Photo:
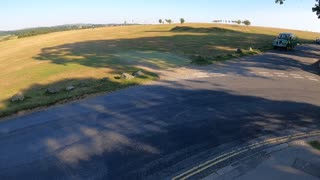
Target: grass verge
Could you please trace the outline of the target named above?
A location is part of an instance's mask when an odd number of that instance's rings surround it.
[[[311,145],[314,149],[316,149],[320,151],[320,142],[318,141],[312,141],[307,144]]]
[[[0,112],[0,117],[7,116],[18,112],[22,110],[26,111],[34,109],[40,107],[47,107],[52,105],[59,104],[83,98],[92,95],[99,93],[111,92],[130,87],[143,84],[149,81],[157,80],[158,76],[153,73],[149,73],[144,71],[144,75],[130,80],[125,80],[121,79],[118,75],[110,78],[94,79],[89,78],[85,79],[69,79],[49,84],[51,85],[34,85],[27,90],[23,91],[25,97],[25,101],[12,102],[8,100],[6,103],[7,108],[1,111]],[[47,93],[47,88],[54,88],[60,91],[56,93]],[[75,89],[70,91],[65,88],[72,85]]]

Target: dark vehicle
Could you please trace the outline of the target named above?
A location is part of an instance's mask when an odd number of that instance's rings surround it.
[[[281,48],[283,48],[287,50],[294,49],[296,45],[297,47],[298,41],[295,35],[291,33],[282,33],[273,41],[273,45],[274,49]]]

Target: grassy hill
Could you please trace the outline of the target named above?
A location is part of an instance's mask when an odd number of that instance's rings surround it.
[[[174,28],[178,25],[158,25],[119,27],[110,27],[72,31],[60,32],[0,42],[0,116],[7,115],[18,111],[52,104],[65,99],[77,98],[87,94],[101,92],[109,92],[126,87],[143,83],[157,78],[156,74],[152,73],[154,69],[163,69],[190,64],[194,57],[200,56],[209,62],[240,56],[234,53],[237,48],[244,48],[244,55],[254,53],[247,50],[251,46],[257,53],[269,49],[274,36],[281,32],[293,32],[304,41],[313,40],[320,35],[316,33],[261,27],[249,27],[234,25],[210,24],[186,24],[181,28]],[[130,80],[119,80],[119,75],[123,72],[131,73],[142,69],[147,75],[143,77]],[[71,84],[77,88],[73,91],[62,91],[58,94],[50,95],[44,93],[48,87],[56,87],[62,89]],[[21,91],[27,98],[24,102],[11,103],[9,98]]]

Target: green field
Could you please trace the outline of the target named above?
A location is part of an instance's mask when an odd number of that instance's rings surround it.
[[[52,104],[68,99],[72,99],[82,97],[87,94],[102,92],[108,92],[157,79],[157,75],[153,73],[154,68],[158,70],[190,64],[194,57],[199,56],[210,62],[239,56],[235,52],[238,47],[244,49],[244,55],[258,53],[269,49],[274,36],[281,32],[293,32],[304,41],[314,40],[320,34],[308,32],[258,27],[249,27],[234,25],[208,24],[185,24],[183,28],[174,28],[181,25],[150,25],[111,27],[53,33],[20,39],[16,39],[0,42],[0,116],[8,115],[19,111]],[[130,80],[122,80],[118,78],[122,72],[132,73],[138,70],[143,70],[147,76]],[[64,88],[69,85],[73,85],[77,89],[69,92],[65,91],[52,95],[45,94],[46,88],[51,87]],[[19,91],[27,97],[25,101],[11,104],[10,98]],[[248,52],[249,47],[253,48],[255,52]]]

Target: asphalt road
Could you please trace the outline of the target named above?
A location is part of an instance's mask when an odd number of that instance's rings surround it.
[[[208,150],[212,154],[261,136],[271,134],[275,135],[290,132],[299,132],[320,129],[320,75],[315,63],[320,57],[320,46],[312,45],[299,46],[294,52],[274,51],[261,55],[249,57],[204,67],[189,67],[170,70],[162,73],[161,81],[71,103],[54,107],[47,110],[9,119],[0,123],[0,179],[158,179],[162,179],[191,166],[196,164],[204,157],[195,155],[209,155]]]

